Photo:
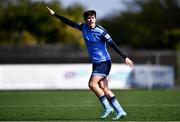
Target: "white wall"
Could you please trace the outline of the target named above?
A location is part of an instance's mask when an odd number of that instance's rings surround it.
[[[55,65],[44,64],[40,65],[40,64],[36,65],[32,64],[34,65],[0,65],[0,90],[33,89],[88,89],[88,82],[91,72],[91,64],[53,64]],[[149,66],[143,65],[139,65],[135,66],[135,69],[132,69],[127,66],[123,64],[113,64],[112,67],[109,78],[109,84],[110,88],[115,89],[127,89],[135,85],[135,86],[146,87],[153,87],[154,84],[164,85],[166,86],[173,87],[174,85],[174,71],[172,67]]]

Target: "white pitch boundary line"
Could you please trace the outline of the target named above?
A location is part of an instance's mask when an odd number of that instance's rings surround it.
[[[55,108],[60,107],[64,108],[62,107],[97,107],[100,105],[96,104],[98,105],[90,104],[85,104],[71,105],[42,105],[44,104],[40,105],[41,104],[37,105],[17,105],[19,104],[6,105],[0,104],[1,109],[2,108],[7,107],[50,107]],[[124,105],[122,106],[129,107],[180,107],[180,104],[126,104],[128,105]]]
[[[127,104],[129,105],[125,105],[123,106],[132,107],[180,107],[180,104]]]

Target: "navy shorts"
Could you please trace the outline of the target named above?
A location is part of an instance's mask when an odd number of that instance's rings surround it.
[[[111,67],[111,60],[107,60],[109,61],[97,62],[99,63],[93,63],[93,67],[92,76],[98,76],[107,77],[109,74]]]

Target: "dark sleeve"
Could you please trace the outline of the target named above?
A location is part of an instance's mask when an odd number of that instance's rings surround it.
[[[72,27],[77,29],[82,30],[82,25],[84,24],[80,24],[73,21],[63,16],[59,15],[56,13],[53,15],[58,18],[60,20],[62,21],[60,22],[64,22],[63,23],[68,25]]]
[[[106,43],[107,41],[107,44],[111,46],[123,59],[127,58],[127,57],[121,50],[117,45],[112,39],[108,33],[106,32],[105,31],[102,35],[101,39],[102,37],[102,41],[103,39]]]

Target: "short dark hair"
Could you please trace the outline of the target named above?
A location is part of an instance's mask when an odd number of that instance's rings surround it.
[[[87,10],[89,11],[85,11],[83,14],[84,20],[86,20],[88,16],[93,16],[93,14],[96,18],[96,11],[94,10]]]

